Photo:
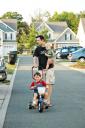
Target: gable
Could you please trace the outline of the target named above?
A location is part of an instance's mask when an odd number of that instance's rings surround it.
[[[76,39],[76,34],[69,28],[66,29],[62,32],[64,33],[61,33],[55,41],[56,42],[68,42],[66,41],[71,42],[73,41],[74,42],[78,42],[78,39]]]

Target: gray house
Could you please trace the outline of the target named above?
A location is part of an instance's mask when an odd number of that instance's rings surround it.
[[[17,51],[17,44],[16,40],[17,28],[17,20],[15,19],[1,19],[0,22],[0,56],[7,56],[10,51]]]
[[[76,40],[76,35],[68,26],[66,22],[41,22],[43,23],[39,22],[41,23],[35,23],[35,27],[38,32],[43,31],[41,30],[47,29],[48,33],[47,33],[49,38],[48,41],[50,43],[55,47],[53,48],[63,47],[61,46],[75,45],[79,45],[78,40],[77,38]]]
[[[56,39],[54,42],[54,43],[56,46],[57,47],[70,46],[78,46],[79,45],[79,41],[76,37],[76,35],[68,26]]]

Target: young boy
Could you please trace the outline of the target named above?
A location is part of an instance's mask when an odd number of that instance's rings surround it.
[[[54,66],[54,53],[52,49],[52,46],[50,44],[46,44],[46,53],[45,54],[48,58],[47,62],[46,69],[50,68],[50,65],[52,69]]]
[[[48,88],[46,82],[42,80],[42,77],[40,73],[38,72],[37,71],[34,75],[34,80],[36,80],[32,82],[30,86],[30,89],[33,90],[34,90],[34,94],[33,101],[32,105],[35,106],[37,105],[37,99],[38,93],[37,86],[41,85],[42,86],[46,87],[45,96],[44,94],[44,99],[47,100],[48,94],[48,90],[47,92]]]

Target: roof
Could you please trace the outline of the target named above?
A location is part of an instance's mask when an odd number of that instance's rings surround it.
[[[56,33],[61,33],[62,32],[68,27],[66,22],[65,22],[59,21],[61,22],[45,22],[51,30],[55,32]],[[41,22],[35,22],[34,25],[36,29],[43,23]]]
[[[2,21],[10,27],[15,31],[17,31],[17,20],[15,19],[1,19],[1,21]]]
[[[2,31],[9,32],[13,32],[13,30],[9,27],[1,22],[0,23],[0,28]]]
[[[61,33],[62,32],[68,27],[66,22],[47,22],[47,25],[55,32]]]
[[[85,33],[85,18],[81,18],[81,20],[84,31]]]

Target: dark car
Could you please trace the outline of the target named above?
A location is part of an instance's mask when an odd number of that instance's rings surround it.
[[[60,51],[60,58],[64,59],[68,59],[67,58],[69,54],[70,53],[71,53],[78,50],[79,49],[83,47],[80,46],[70,46],[66,47],[62,47]]]
[[[68,59],[71,61],[75,61],[79,60],[81,62],[85,62],[85,48],[82,48],[74,52],[69,54]]]
[[[0,58],[0,81],[8,79],[7,78],[7,73],[5,64],[4,59]]]

